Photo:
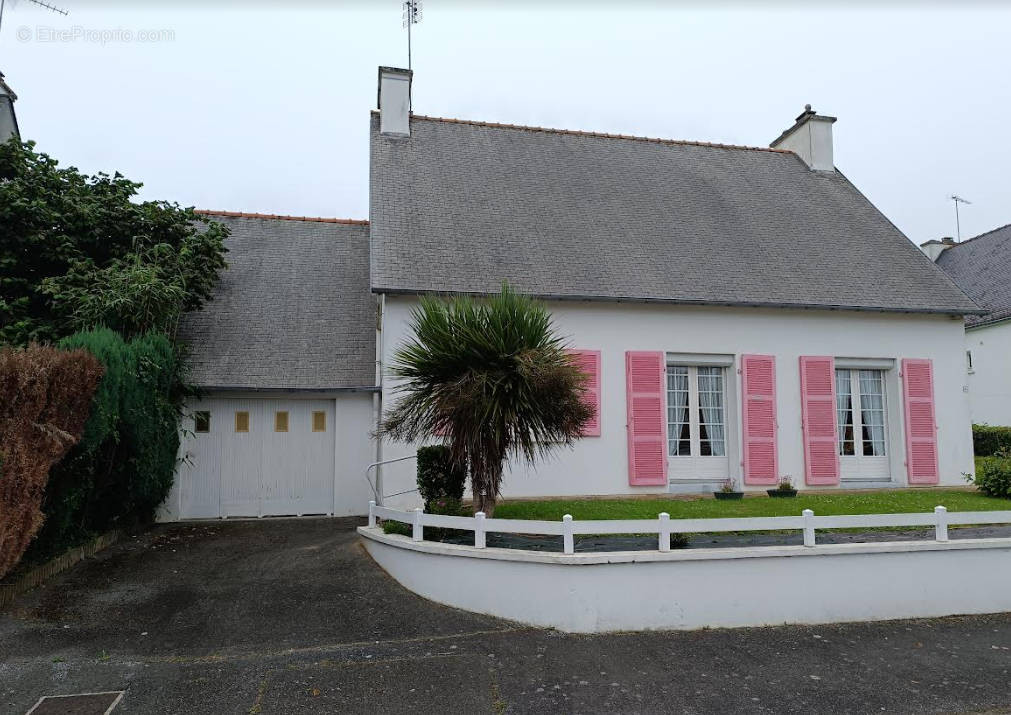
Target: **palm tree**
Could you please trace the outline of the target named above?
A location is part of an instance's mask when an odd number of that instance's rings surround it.
[[[469,468],[475,509],[491,516],[500,490],[505,461],[513,456],[531,463],[560,447],[571,447],[594,412],[584,399],[586,375],[571,360],[545,306],[503,285],[502,292],[483,300],[466,297],[446,299],[423,297],[411,316],[410,327],[415,335],[396,349],[389,373],[403,382],[396,388],[401,397],[383,419],[383,433],[406,443],[441,436],[449,446],[454,460]]]

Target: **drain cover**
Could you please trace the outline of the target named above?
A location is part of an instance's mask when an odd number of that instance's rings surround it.
[[[30,709],[26,715],[110,715],[122,698],[125,691],[110,691],[112,692],[90,693],[56,696],[44,696]]]

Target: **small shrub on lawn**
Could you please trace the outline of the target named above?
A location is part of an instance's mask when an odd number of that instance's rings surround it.
[[[1001,449],[996,456],[984,458],[979,472],[975,477],[975,483],[980,492],[992,497],[1011,498],[1011,451]]]
[[[410,537],[413,533],[413,529],[412,525],[388,519],[382,522],[382,527],[385,534],[396,534]]]
[[[977,457],[988,457],[995,456],[1000,450],[1011,450],[1011,427],[980,424],[972,425],[974,452]]]
[[[417,481],[419,492],[425,503],[425,511],[431,513],[440,513],[433,510],[432,505],[440,501],[459,503],[464,494],[467,471],[452,459],[449,447],[442,445],[420,447],[417,452]]]

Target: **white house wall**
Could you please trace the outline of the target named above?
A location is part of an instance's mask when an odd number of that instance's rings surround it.
[[[1011,426],[1011,320],[981,328],[967,330],[965,334],[965,348],[972,353],[972,369],[968,376],[970,410],[973,422],[994,425]]]
[[[519,464],[508,470],[503,487],[504,496],[594,495],[665,492],[669,487],[629,487],[627,458],[625,350],[643,350],[705,354],[733,354],[735,365],[727,370],[727,421],[732,432],[740,433],[740,355],[744,353],[776,355],[779,473],[804,484],[799,365],[800,355],[893,359],[894,367],[886,371],[890,471],[893,485],[906,485],[905,446],[899,366],[902,358],[927,358],[933,361],[941,484],[964,484],[962,473],[973,471],[968,402],[964,389],[966,378],[962,320],[951,317],[860,312],[699,307],[627,303],[559,302],[549,304],[559,332],[570,337],[572,347],[602,351],[601,437],[582,438],[573,449],[534,469]],[[408,316],[417,303],[415,298],[386,296],[382,360],[388,366],[392,353],[408,334]],[[383,467],[384,492],[389,494],[413,487],[415,465],[410,461]],[[741,480],[740,438],[733,434],[728,447],[731,476]],[[412,455],[418,445],[385,443],[383,459]],[[383,399],[387,410],[396,398],[388,376]],[[390,506],[406,505],[417,499],[408,497],[389,502]]]

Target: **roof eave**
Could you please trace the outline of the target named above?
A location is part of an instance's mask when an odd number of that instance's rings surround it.
[[[985,315],[988,311],[976,309],[936,308],[908,308],[865,306],[838,304],[819,304],[743,301],[716,301],[624,296],[620,297],[609,296],[559,294],[541,294],[531,293],[530,297],[540,300],[588,302],[647,303],[694,306],[767,308],[782,309],[847,311],[886,313],[904,313],[960,316],[975,315]],[[481,291],[443,291],[424,289],[393,288],[373,286],[371,291],[376,294],[399,295],[455,295],[488,296],[493,293]]]

